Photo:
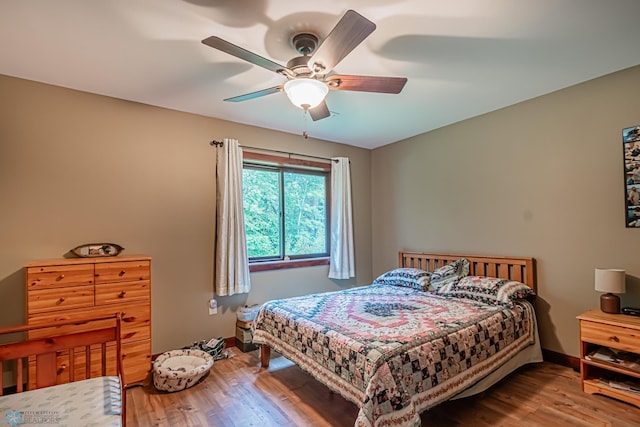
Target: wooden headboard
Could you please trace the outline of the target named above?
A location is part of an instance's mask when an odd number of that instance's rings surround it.
[[[519,281],[527,285],[535,291],[536,287],[535,262],[534,258],[528,257],[486,256],[455,254],[438,254],[418,252],[400,251],[399,256],[399,267],[419,268],[428,271],[433,271],[438,268],[451,262],[461,258],[465,258],[469,261],[470,267],[470,275],[495,277]]]

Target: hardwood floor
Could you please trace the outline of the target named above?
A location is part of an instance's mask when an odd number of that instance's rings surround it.
[[[286,359],[273,352],[269,370],[260,369],[258,351],[244,353],[233,347],[235,357],[216,361],[209,375],[200,383],[189,389],[174,393],[157,392],[151,384],[127,390],[127,422],[129,427],[166,426],[194,427],[199,426],[281,426],[313,426],[352,427],[358,411],[355,405],[329,390]],[[422,425],[437,427],[468,426],[478,427],[489,426],[547,427],[558,426],[604,426],[623,427],[640,426],[640,408],[602,396],[591,395],[581,392],[578,373],[569,368],[547,362],[522,368],[481,395],[444,403],[422,414]]]

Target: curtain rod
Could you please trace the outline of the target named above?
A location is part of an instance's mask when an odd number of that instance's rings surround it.
[[[323,160],[331,162],[333,161],[338,162],[330,158],[321,157],[317,156],[302,154],[295,153],[277,150],[264,148],[247,146],[243,145],[240,145],[241,148],[245,148],[253,150],[256,150],[288,155],[289,157],[293,156],[311,158]],[[221,141],[212,140],[210,143],[211,146],[222,147],[225,143]]]

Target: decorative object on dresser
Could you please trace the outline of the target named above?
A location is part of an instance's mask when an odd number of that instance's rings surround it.
[[[616,294],[620,294],[625,293],[625,270],[615,269],[605,269],[595,268],[595,290],[601,292],[606,292],[600,298],[600,308],[603,312],[608,313],[616,314],[620,313],[620,298]]]
[[[147,378],[151,368],[151,320],[150,293],[151,257],[142,255],[128,256],[44,260],[31,262],[25,265],[26,275],[27,324],[34,325],[73,321],[89,317],[103,316],[121,313],[122,321],[122,361],[125,378],[128,385],[139,384]],[[59,328],[41,329],[27,333],[30,339],[83,331],[83,325],[66,325]],[[58,383],[67,382],[70,375],[68,368],[71,364],[67,352],[58,355]],[[77,352],[73,355],[76,376],[84,367],[84,354]],[[109,366],[116,367],[115,347],[107,347]],[[30,360],[28,383],[31,389],[35,382]]]
[[[113,256],[117,256],[124,248],[118,244],[112,243],[89,243],[87,244],[80,245],[70,250],[73,254],[79,257],[92,257]]]
[[[580,373],[583,392],[601,394],[621,400],[634,405],[640,408],[640,318],[626,315],[605,313],[597,309],[592,309],[578,316],[580,323]]]

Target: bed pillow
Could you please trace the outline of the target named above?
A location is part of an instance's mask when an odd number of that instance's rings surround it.
[[[435,291],[446,285],[451,285],[469,274],[469,264],[468,260],[464,258],[461,258],[457,260],[438,268],[432,272],[431,281],[431,285]]]
[[[373,283],[375,285],[379,284],[390,285],[405,287],[416,289],[422,291],[427,291],[434,290],[431,288],[430,281],[431,273],[417,268],[397,268],[381,275],[374,280]]]
[[[517,300],[526,298],[535,294],[532,289],[523,283],[517,281],[491,277],[481,276],[467,276],[456,282],[441,287],[436,291],[440,295],[468,299],[494,305],[502,304],[511,305]]]

